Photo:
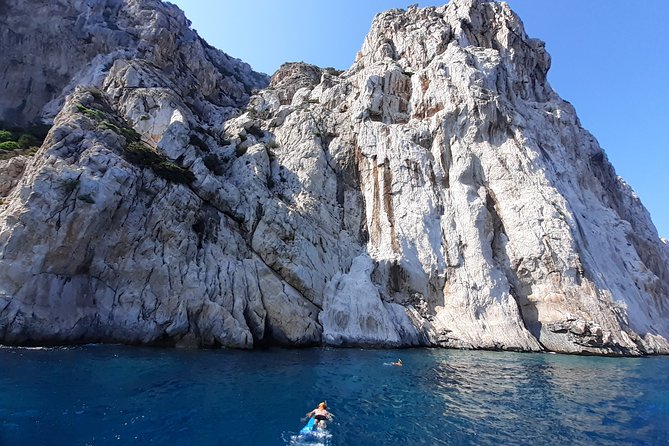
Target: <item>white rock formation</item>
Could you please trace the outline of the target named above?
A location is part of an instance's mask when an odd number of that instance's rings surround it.
[[[558,97],[545,80],[551,62],[542,42],[527,37],[520,21],[505,4],[478,0],[455,0],[440,8],[394,10],[377,15],[354,65],[343,74],[303,64],[285,64],[241,111],[251,89],[262,85],[263,77],[203,44],[176,8],[148,0],[81,2],[59,2],[79,14],[76,29],[90,29],[96,49],[76,55],[82,66],[68,68],[59,87],[65,92],[81,83],[92,85],[69,96],[39,154],[0,162],[0,339],[6,343],[115,342],[244,347],[265,343],[392,346],[422,345],[599,354],[669,353],[669,251],[635,194],[614,172],[593,136],[581,128],[573,107]],[[25,122],[54,108],[62,96],[38,94],[18,109],[12,96],[0,103],[3,119]],[[30,49],[34,32],[21,20],[22,2],[9,1],[9,12],[2,18]],[[40,14],[72,17],[44,6]],[[113,26],[132,31],[119,41]],[[20,75],[8,80],[19,89]],[[54,53],[53,65],[66,56]]]
[[[367,255],[360,255],[354,259],[349,272],[345,274],[337,273],[329,283],[325,291],[323,309],[319,317],[323,327],[323,340],[326,344],[333,345],[353,344],[391,346],[420,345],[420,334],[413,325],[406,308],[398,304],[384,302],[376,286],[370,278],[374,267],[372,260]]]

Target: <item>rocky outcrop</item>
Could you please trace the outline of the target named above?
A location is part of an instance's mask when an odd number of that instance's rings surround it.
[[[165,88],[182,94],[189,106],[203,119],[215,114],[215,124],[246,103],[253,89],[266,87],[268,80],[265,75],[253,72],[248,65],[211,47],[189,27],[190,23],[176,6],[156,0],[111,0],[81,1],[61,0],[52,2],[5,0],[0,4],[0,50],[3,55],[0,64],[3,82],[0,86],[0,121],[13,125],[24,125],[39,119],[50,122],[63,106],[65,96],[79,86],[99,86],[112,70],[127,66],[125,89]],[[136,71],[147,70],[156,74],[148,78],[139,76]],[[148,84],[139,84],[140,78]]]
[[[114,23],[129,30],[140,12],[148,17],[130,49],[154,45],[152,50],[117,59],[87,88],[78,88],[67,99],[38,155],[0,163],[0,177],[12,179],[0,206],[0,338],[6,343],[113,342],[245,347],[271,342],[295,345],[433,346],[622,355],[669,353],[669,253],[637,197],[615,173],[595,139],[581,127],[573,108],[553,91],[545,78],[551,62],[542,42],[527,37],[520,21],[506,4],[479,0],[454,0],[445,7],[388,11],[377,16],[354,65],[343,74],[304,64],[284,64],[265,89],[247,97],[263,78],[211,49],[192,32],[176,8],[147,1],[118,2]],[[74,74],[64,91],[80,83]]]
[[[279,98],[282,105],[290,104],[296,91],[303,88],[309,90],[319,84],[322,76],[322,69],[313,65],[302,63],[287,63],[282,65],[276,73],[272,77],[269,88],[279,92]]]

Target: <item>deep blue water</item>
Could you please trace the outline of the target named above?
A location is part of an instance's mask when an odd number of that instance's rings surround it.
[[[428,349],[403,350],[311,349],[300,350],[236,351],[222,350],[192,351],[104,346],[70,348],[38,349],[0,348],[0,445],[264,445],[286,445],[302,426],[301,417],[324,398],[336,418],[329,428],[328,445],[660,445],[669,444],[669,357],[611,358]],[[404,368],[383,365],[401,356]]]

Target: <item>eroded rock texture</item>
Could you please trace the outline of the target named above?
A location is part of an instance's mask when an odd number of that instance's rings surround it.
[[[36,10],[70,26],[73,55],[50,48],[49,31],[39,35],[26,14],[28,2],[5,1],[1,43],[14,39],[16,55],[45,50],[44,61],[24,61],[2,72],[15,91],[0,102],[1,119],[24,123],[59,110],[47,140],[35,157],[0,161],[0,338],[4,343],[123,342],[251,348],[262,343],[391,346],[417,345],[631,355],[669,352],[669,251],[634,192],[617,176],[593,136],[581,127],[572,106],[558,97],[545,80],[551,62],[542,42],[526,36],[521,22],[505,4],[478,0],[455,0],[440,8],[394,10],[377,15],[354,65],[343,74],[304,64],[287,64],[269,81],[243,64],[205,45],[177,8],[151,0],[63,1]]]

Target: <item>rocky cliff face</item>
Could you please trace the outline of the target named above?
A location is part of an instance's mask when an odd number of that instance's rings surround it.
[[[603,354],[669,353],[669,253],[635,194],[615,173],[595,139],[581,127],[572,107],[553,92],[545,78],[551,62],[542,42],[527,37],[520,21],[505,4],[478,0],[455,0],[440,8],[393,10],[377,16],[354,65],[343,74],[303,64],[285,64],[273,77],[269,87],[249,95],[268,81],[245,65],[205,45],[175,7],[150,0],[62,1],[36,10],[53,17],[53,31],[40,33],[26,17],[27,2],[5,1],[1,44],[19,58],[41,53],[44,59],[2,67],[13,92],[1,101],[2,120],[22,123],[59,110],[50,133],[37,155],[0,161],[2,204],[0,208],[0,339],[7,344],[35,344],[91,341],[251,348],[262,343],[392,346],[418,345]],[[73,54],[57,51],[51,38],[66,27]]]
[[[184,100],[200,119],[209,119],[214,115],[216,124],[245,105],[252,89],[266,87],[268,80],[265,75],[253,72],[248,65],[211,47],[189,28],[190,23],[176,6],[156,0],[135,1],[113,0],[59,0],[48,2],[34,1],[4,0],[0,3],[0,71],[3,81],[0,85],[0,121],[23,126],[38,118],[49,123],[62,108],[65,96],[81,85],[100,85],[113,71],[115,77],[124,77],[123,89],[161,88],[183,95]]]

